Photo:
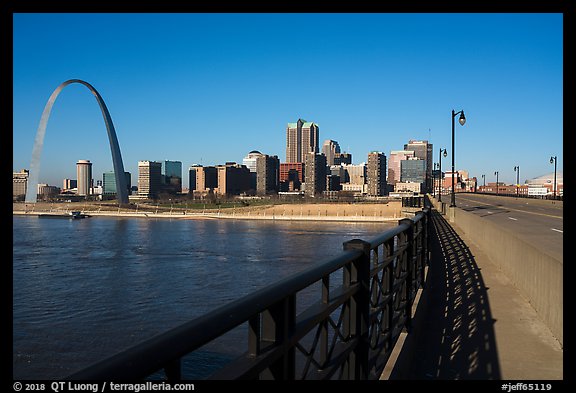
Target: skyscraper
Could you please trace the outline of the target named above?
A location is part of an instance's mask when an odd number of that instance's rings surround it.
[[[196,168],[201,167],[197,164],[196,164],[189,167],[189,185],[188,190],[189,188],[189,193],[194,193],[192,192],[196,190]]]
[[[103,195],[114,195],[116,194],[116,190],[115,175],[113,171],[109,171],[111,172],[104,172],[103,175]]]
[[[386,195],[387,191],[385,175],[386,175],[386,156],[381,152],[374,151],[368,154],[367,172],[367,176],[368,196],[382,196]]]
[[[25,196],[26,194],[29,174],[29,170],[23,169],[19,172],[13,172],[13,197],[18,197]]]
[[[235,162],[228,162],[224,165],[219,165],[216,167],[217,171],[217,176],[218,186],[215,190],[216,193],[222,195],[237,195],[250,190],[250,172],[246,166],[234,163]]]
[[[115,173],[112,171],[108,172],[104,172],[103,175],[102,193],[105,195],[117,195],[116,186]],[[128,194],[129,196],[131,193],[131,175],[129,172],[125,172],[126,184],[127,184]]]
[[[279,191],[279,177],[280,165],[278,157],[260,154],[256,160],[256,169],[257,183],[256,190],[259,195],[263,195]]]
[[[77,180],[73,179],[69,179],[65,178],[67,179],[63,179],[63,190],[69,190],[75,188],[77,188]]]
[[[263,155],[262,153],[256,150],[254,150],[249,152],[247,156],[244,158],[242,163],[249,169],[250,173],[250,188],[255,191],[257,187],[257,158]]]
[[[329,166],[335,165],[335,159],[337,154],[340,154],[340,147],[337,141],[329,140],[325,140],[322,147],[322,152],[326,157],[328,167]]]
[[[317,194],[319,194],[326,190],[326,158],[324,154],[309,152],[305,158],[305,195],[313,197]]]
[[[391,151],[389,160],[388,165],[388,174],[387,183],[391,185],[395,185],[396,183],[401,181],[401,161],[409,158],[414,156],[414,151],[398,150],[400,151]]]
[[[349,183],[358,185],[362,185],[366,184],[366,177],[367,172],[366,163],[363,163],[355,165],[350,164],[348,165],[343,165],[345,173],[345,179],[341,183]]]
[[[256,150],[254,150],[249,152],[247,156],[243,158],[243,160],[242,164],[246,166],[252,173],[256,173],[257,165],[257,158],[263,155],[262,153]]]
[[[426,163],[424,160],[417,158],[410,159],[401,161],[401,182],[411,182],[420,183],[424,184],[425,178]]]
[[[280,184],[282,189],[292,191],[296,190],[300,190],[301,186],[305,179],[304,177],[305,173],[305,163],[280,163]]]
[[[288,123],[286,131],[286,162],[288,163],[305,162],[306,153],[310,152],[319,153],[319,126],[312,122],[307,122],[301,118],[295,123]]]
[[[92,182],[92,163],[88,160],[79,160],[77,163],[77,194],[82,196],[86,196],[91,194]]]
[[[161,177],[162,163],[153,161],[138,161],[138,195],[153,199],[157,198],[158,194],[161,189]]]
[[[409,140],[408,144],[404,144],[404,150],[414,151],[414,156],[423,160],[426,162],[426,174],[425,178],[424,187],[426,192],[432,192],[432,183],[433,151],[433,145],[426,140],[421,141],[415,140]]]
[[[347,164],[349,165],[352,164],[352,157],[351,153],[336,153],[334,157],[334,165],[338,165]]]
[[[166,160],[162,162],[163,189],[168,192],[177,193],[182,191],[182,161],[172,161]]]
[[[213,166],[209,166],[205,167],[197,164],[193,165],[189,168],[189,186],[190,192],[196,191],[201,192],[206,192],[214,189],[218,187],[218,175],[217,168]]]

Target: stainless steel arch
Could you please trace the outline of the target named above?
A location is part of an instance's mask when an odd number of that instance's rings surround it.
[[[56,99],[64,87],[73,83],[78,83],[87,87],[95,97],[99,105],[103,115],[106,126],[109,139],[112,156],[115,175],[117,198],[120,205],[128,204],[128,195],[126,179],[120,150],[114,126],[108,110],[102,98],[96,89],[92,85],[82,80],[76,79],[72,79],[64,82],[57,87],[51,95],[44,109],[37,132],[33,149],[27,191],[25,201],[28,203],[36,203],[37,199],[37,187],[39,175],[40,160],[47,123],[53,106]]]

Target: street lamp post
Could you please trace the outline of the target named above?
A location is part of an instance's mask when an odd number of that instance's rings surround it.
[[[456,112],[452,109],[452,185],[451,202],[450,207],[456,207],[455,194],[455,181],[454,177],[455,173],[455,132],[454,119],[456,115],[460,114],[459,122],[462,126],[465,124],[466,120],[463,110]]]
[[[482,176],[483,180],[483,191],[485,194],[485,174],[480,175]]]
[[[515,165],[514,170],[517,174],[517,180],[516,185],[517,193],[516,193],[518,198],[519,194],[519,175],[520,167]]]
[[[552,156],[550,159],[550,164],[554,163],[554,181],[553,196],[555,200],[556,198],[557,189],[556,178],[557,160],[557,156]]]
[[[435,179],[435,175],[438,168],[438,163],[434,163],[434,170],[432,174],[433,180],[433,184],[432,182],[433,188],[433,197],[437,196],[436,195]]]
[[[439,202],[441,202],[442,190],[442,180],[443,180],[442,176],[441,161],[442,155],[445,157],[447,157],[447,153],[446,149],[444,149],[440,148],[439,161]]]
[[[498,189],[499,191],[498,184],[498,177],[499,173],[500,172],[496,171],[495,170],[494,175],[496,175],[496,195],[498,195]]]

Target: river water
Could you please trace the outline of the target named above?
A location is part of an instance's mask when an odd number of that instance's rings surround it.
[[[59,379],[157,334],[177,326],[229,302],[341,252],[343,242],[355,238],[368,239],[396,225],[392,223],[296,222],[214,220],[150,219],[98,217],[79,220],[13,216],[13,378],[18,379]],[[187,357],[183,364],[188,378],[204,378],[216,368],[246,350],[245,346],[235,344],[244,332],[232,332],[219,340]]]

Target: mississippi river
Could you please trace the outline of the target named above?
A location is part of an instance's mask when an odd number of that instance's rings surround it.
[[[177,326],[229,302],[341,252],[343,242],[355,238],[368,239],[396,225],[392,223],[296,222],[215,220],[181,220],[97,217],[79,220],[13,216],[13,379],[59,379],[157,334]],[[190,378],[202,378],[208,375],[219,365],[227,362],[247,349],[237,343],[245,335],[241,330],[229,334],[184,359],[184,374]]]

